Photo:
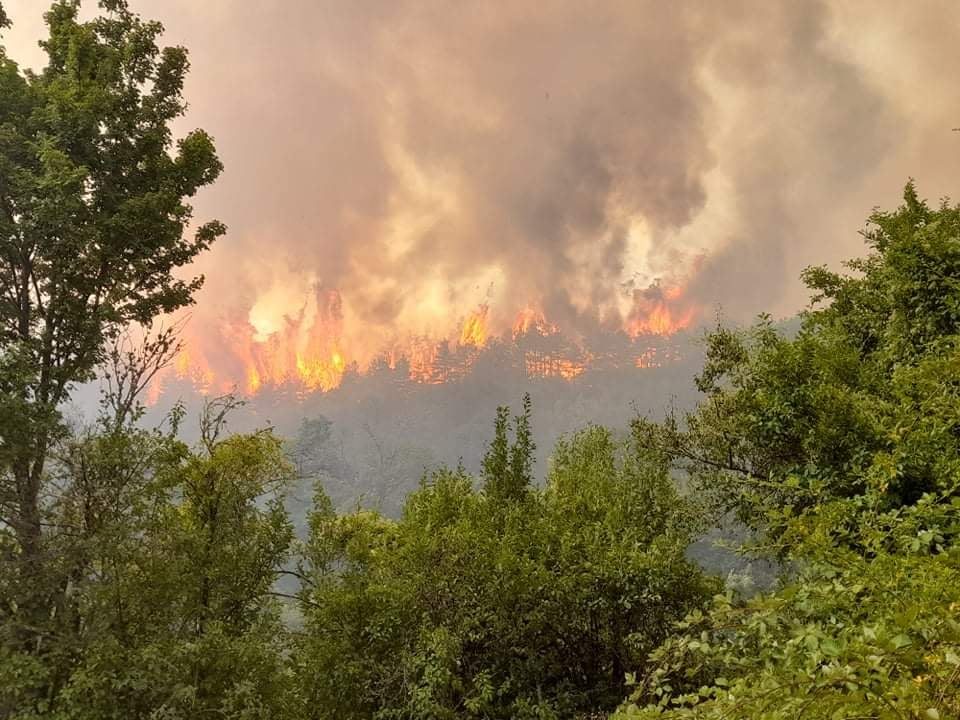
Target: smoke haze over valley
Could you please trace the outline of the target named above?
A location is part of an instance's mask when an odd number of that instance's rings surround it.
[[[131,8],[165,23],[165,42],[189,46],[193,67],[185,92],[191,108],[182,132],[199,125],[213,133],[226,170],[221,182],[195,199],[196,219],[220,218],[230,232],[190,270],[207,276],[184,330],[185,352],[150,391],[159,411],[179,396],[230,390],[257,397],[253,418],[338,414],[352,431],[387,418],[414,431],[398,417],[411,395],[383,388],[393,405],[356,412],[376,378],[392,372],[420,386],[462,379],[484,355],[523,339],[561,343],[546,354],[518,359],[524,381],[510,386],[512,398],[486,392],[477,412],[486,419],[497,402],[516,400],[528,380],[551,389],[535,401],[547,413],[555,397],[597,392],[598,380],[587,381],[609,342],[619,343],[613,415],[597,399],[556,426],[559,431],[587,421],[621,420],[638,399],[640,412],[657,412],[673,393],[689,392],[691,368],[681,363],[655,380],[643,357],[675,333],[711,323],[718,308],[732,322],[748,321],[760,309],[791,316],[805,297],[796,276],[805,265],[857,255],[861,224],[873,205],[894,203],[907,177],[916,175],[926,196],[958,195],[955,155],[941,152],[960,116],[954,83],[960,63],[960,16],[955,3],[930,1],[911,4],[854,2],[669,4],[652,2],[467,4],[440,2],[208,2],[136,0]],[[15,25],[4,37],[12,56],[40,63],[41,7],[27,0],[4,3]],[[418,434],[446,462],[441,421]],[[660,383],[656,398],[630,388]],[[443,389],[413,391],[445,402]]]

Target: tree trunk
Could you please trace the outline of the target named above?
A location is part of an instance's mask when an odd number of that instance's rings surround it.
[[[41,459],[31,458],[25,452],[12,466],[17,492],[17,506],[12,521],[19,547],[17,566],[18,573],[16,598],[20,617],[19,634],[25,650],[39,652],[44,614],[43,587],[42,532],[40,498],[40,489],[43,464]]]

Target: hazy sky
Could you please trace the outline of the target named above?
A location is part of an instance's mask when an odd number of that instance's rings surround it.
[[[861,252],[858,231],[872,206],[894,206],[908,177],[915,177],[923,196],[960,195],[960,96],[960,4],[953,0],[903,3],[851,0],[824,2],[507,2],[132,0],[132,8],[165,24],[167,43],[188,46],[193,64],[186,91],[191,108],[182,128],[203,127],[214,136],[226,170],[219,183],[197,199],[197,217],[226,221],[230,233],[199,265],[208,278],[193,320],[195,332],[240,317],[264,334],[278,327],[314,284],[342,292],[345,336],[373,345],[402,333],[446,334],[478,303],[489,302],[492,323],[503,327],[522,306],[540,306],[552,320],[575,331],[617,322],[629,309],[633,292],[654,282],[687,285],[687,296],[739,320],[765,310],[781,316],[799,309],[805,297],[796,277],[808,263],[832,263]],[[10,55],[28,65],[43,61],[35,42],[43,32],[40,0],[4,0],[15,26],[3,38]]]

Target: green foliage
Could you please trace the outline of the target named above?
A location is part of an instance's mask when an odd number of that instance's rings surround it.
[[[708,398],[683,424],[676,419],[661,427],[640,421],[634,429],[639,442],[663,452],[692,474],[695,485],[711,496],[719,512],[734,509],[761,531],[761,545],[790,563],[792,570],[778,591],[745,602],[719,595],[710,614],[691,614],[656,654],[657,666],[640,676],[633,700],[617,717],[780,718],[944,718],[960,716],[960,456],[960,347],[960,209],[946,205],[932,211],[908,185],[903,207],[892,213],[875,213],[865,237],[873,253],[848,265],[858,274],[847,277],[816,267],[803,276],[816,295],[797,338],[779,337],[767,320],[744,334],[720,330],[708,337],[708,361],[698,383]]]
[[[307,630],[295,656],[307,717],[450,718],[532,718],[567,717],[617,705],[624,697],[624,674],[662,641],[670,623],[701,604],[715,586],[683,558],[690,536],[688,506],[674,491],[665,467],[614,440],[608,431],[593,427],[557,445],[546,489],[540,490],[518,482],[530,469],[527,400],[513,446],[506,440],[506,409],[498,412],[495,438],[484,465],[487,474],[483,493],[462,470],[437,472],[407,502],[402,519],[395,523],[367,510],[338,517],[328,510],[313,514],[306,558],[303,606]],[[491,484],[511,492],[490,492]]]
[[[48,12],[47,66],[40,75],[21,74],[12,60],[4,57],[0,71],[4,88],[0,110],[0,237],[5,263],[0,273],[2,334],[6,356],[15,354],[44,377],[34,379],[35,401],[57,402],[70,384],[86,379],[103,356],[103,342],[131,321],[144,322],[189,303],[201,279],[181,280],[173,274],[224,232],[217,221],[201,225],[192,239],[182,236],[192,214],[184,200],[217,177],[221,169],[208,134],[196,130],[175,143],[169,125],[185,111],[181,92],[188,65],[184,48],[158,48],[156,41],[163,27],[132,14],[123,2],[109,2],[109,12],[86,23],[78,22],[78,2],[60,2]]]
[[[105,430],[85,432],[64,445],[56,456],[57,481],[66,488],[51,520],[44,573],[33,590],[51,610],[36,646],[24,651],[16,641],[16,624],[2,624],[0,702],[6,717],[110,718],[195,717],[210,713],[236,718],[275,717],[290,697],[290,679],[282,660],[284,632],[270,595],[287,556],[292,534],[279,494],[293,476],[278,439],[266,432],[218,439],[212,430],[202,451],[191,451],[170,432],[111,426]],[[4,601],[17,596],[5,582],[0,589]],[[214,408],[205,421],[220,416]]]
[[[821,267],[809,269],[803,274],[808,286],[815,291],[814,303],[829,301],[829,306],[810,313],[810,322],[817,327],[837,327],[864,357],[874,359],[888,370],[901,363],[914,363],[922,357],[937,352],[957,331],[960,320],[960,298],[956,281],[960,274],[960,211],[944,202],[938,209],[932,209],[919,198],[911,182],[904,192],[904,205],[895,212],[875,212],[864,236],[872,253],[866,257],[849,262],[847,266],[858,272],[857,276],[841,276]]]
[[[536,448],[532,438],[530,424],[531,400],[528,393],[523,400],[523,413],[513,420],[514,442],[510,443],[508,437],[509,407],[498,407],[494,428],[494,438],[483,461],[484,489],[488,496],[497,501],[505,502],[522,498],[528,490],[532,479],[533,454]]]
[[[156,44],[163,28],[130,12],[123,0],[102,1],[102,14],[85,23],[79,20],[79,1],[55,2],[45,16],[50,33],[43,43],[48,65],[38,74],[23,72],[4,52],[0,52],[0,409],[0,487],[4,526],[13,529],[18,561],[5,570],[17,573],[24,588],[17,604],[24,643],[34,642],[36,626],[48,612],[32,590],[45,570],[44,530],[57,492],[45,473],[51,450],[64,433],[58,410],[75,384],[91,379],[96,368],[108,358],[108,347],[131,322],[147,325],[157,316],[188,305],[203,279],[186,277],[178,272],[225,231],[218,221],[200,224],[191,238],[183,234],[193,218],[188,199],[216,179],[221,169],[210,136],[198,129],[175,141],[170,125],[185,112],[182,90],[188,64],[184,48],[161,48]]]
[[[865,235],[874,254],[848,264],[860,274],[848,278],[816,267],[803,275],[815,293],[813,308],[804,315],[802,328],[795,339],[784,339],[767,319],[743,333],[720,329],[707,337],[707,361],[697,383],[707,398],[693,413],[660,426],[639,420],[633,427],[639,442],[667,453],[676,464],[700,480],[700,488],[714,499],[718,514],[735,509],[752,527],[765,527],[771,520],[767,510],[791,506],[796,512],[827,499],[861,496],[879,483],[885,508],[912,503],[926,493],[951,490],[959,451],[952,435],[956,416],[956,377],[960,258],[960,210],[945,205],[935,212],[918,200],[911,184],[905,193],[906,205],[895,213],[876,213]]]
[[[811,537],[798,546],[796,556],[808,559],[799,574],[778,591],[740,604],[729,595],[717,597],[709,614],[693,614],[677,627],[681,634],[669,640],[654,656],[659,665],[638,684],[635,704],[626,707],[617,717],[784,718],[896,718],[957,717],[960,713],[960,549],[930,553],[942,538],[928,530],[917,530],[916,520],[931,511],[927,500],[906,517],[890,513],[877,521],[876,543],[897,545],[896,552],[872,546],[869,556],[831,545],[832,524],[864,519],[841,502],[822,507],[802,524]],[[940,509],[935,513],[952,515],[956,524],[960,500]]]

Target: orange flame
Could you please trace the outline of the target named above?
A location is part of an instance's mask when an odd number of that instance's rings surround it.
[[[686,328],[691,324],[697,313],[696,306],[683,302],[683,290],[678,287],[661,288],[657,283],[644,290],[634,290],[633,307],[628,319],[628,326],[630,334],[635,337],[642,335],[669,335]]]
[[[348,365],[340,346],[340,333],[342,322],[341,300],[338,292],[317,289],[310,309],[305,306],[293,317],[286,316],[284,326],[261,339],[248,322],[231,329],[230,345],[244,366],[245,390],[252,395],[265,386],[279,386],[291,383],[297,384],[306,390],[329,390],[338,386]]]
[[[410,379],[416,382],[430,384],[438,383],[443,381],[442,377],[437,376],[437,359],[441,345],[424,341],[413,345],[409,351],[408,362],[409,368],[408,373]]]
[[[542,378],[557,377],[566,380],[573,380],[587,370],[587,364],[581,360],[555,356],[532,352],[527,352],[524,356],[524,367],[528,377],[538,377]]]
[[[339,292],[318,287],[298,311],[284,316],[279,328],[259,333],[250,321],[225,322],[216,364],[210,363],[201,343],[181,351],[167,374],[160,374],[147,392],[147,402],[156,403],[171,376],[185,381],[205,395],[215,388],[229,392],[238,382],[245,393],[252,395],[270,388],[290,388],[297,392],[328,391],[340,386],[347,371],[362,372],[377,366],[400,372],[411,382],[426,384],[444,383],[466,375],[494,336],[491,330],[489,306],[483,303],[463,320],[458,341],[450,342],[428,337],[408,338],[360,367],[343,340],[343,309]],[[633,292],[631,311],[625,317],[623,343],[595,353],[562,337],[557,326],[549,322],[542,311],[531,306],[520,311],[500,341],[528,377],[573,380],[594,366],[611,368],[622,367],[653,368],[675,359],[668,346],[643,340],[652,336],[668,336],[689,326],[697,316],[699,308],[684,298],[683,288],[654,286]]]
[[[528,306],[518,314],[513,324],[512,331],[513,338],[517,338],[527,334],[528,332],[533,331],[541,335],[552,335],[558,333],[558,328],[547,321],[542,311],[537,310]]]
[[[460,344],[464,346],[471,345],[475,347],[480,348],[484,346],[488,337],[487,324],[488,305],[482,303],[478,309],[470,314],[465,321],[461,331]]]

